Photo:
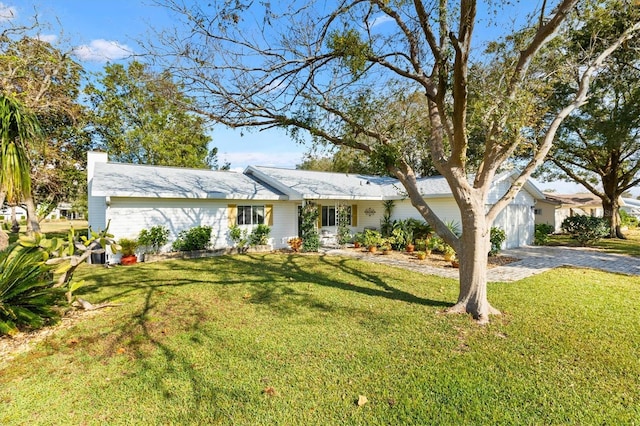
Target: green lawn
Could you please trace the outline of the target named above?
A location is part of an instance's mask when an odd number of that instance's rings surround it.
[[[81,296],[93,302],[110,301],[124,304],[85,318],[72,328],[60,331],[33,350],[14,359],[0,373],[0,424],[232,424],[236,425],[359,424],[640,424],[640,278],[573,269],[560,269],[514,283],[489,284],[489,300],[506,313],[484,328],[476,325],[467,317],[438,314],[457,298],[457,282],[339,257],[269,254],[165,262],[107,269],[88,267],[81,270],[90,283]],[[356,406],[360,394],[369,400],[363,407]]]
[[[613,239],[605,238],[598,241],[591,246],[593,247],[603,249],[612,253],[625,254],[636,256],[640,256],[640,229],[638,228],[623,231],[627,239]],[[560,246],[570,246],[577,247],[578,245],[577,241],[570,238],[569,235],[563,234],[550,236],[550,241],[549,245]]]
[[[76,232],[81,235],[87,235],[88,223],[86,220],[73,220],[59,219],[61,220],[43,221],[40,223],[41,231],[50,238],[57,237],[66,238],[69,230],[73,225]],[[16,242],[20,234],[26,233],[26,225],[21,225],[19,233],[15,233],[9,232],[9,240],[11,243]]]

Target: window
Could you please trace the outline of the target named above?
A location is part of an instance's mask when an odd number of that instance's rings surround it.
[[[534,214],[537,215],[541,215],[542,213],[542,209],[537,208],[535,209],[534,210]]]
[[[338,225],[337,220],[337,211],[336,206],[321,206],[321,226],[334,226]],[[346,210],[347,216],[347,225],[352,226],[352,206],[343,206]]]
[[[335,226],[336,224],[336,210],[335,206],[322,206],[322,213],[321,226]]]
[[[237,206],[237,219],[236,223],[239,225],[265,224],[265,206],[259,205],[254,206]]]

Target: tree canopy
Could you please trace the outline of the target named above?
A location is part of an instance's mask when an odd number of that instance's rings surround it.
[[[189,111],[192,101],[184,92],[180,85],[174,82],[169,73],[155,73],[149,70],[147,65],[133,61],[126,67],[119,64],[108,64],[99,79],[86,88],[92,111],[91,125],[97,138],[97,146],[107,151],[112,159],[123,162],[157,165],[178,166],[201,168],[217,168],[217,148],[208,149],[210,138],[206,133],[206,124],[204,118]]]
[[[565,120],[558,133],[558,137],[542,172],[548,178],[559,178],[579,182],[591,192],[602,199],[605,215],[610,221],[610,237],[621,237],[618,199],[622,194],[640,183],[640,53],[640,41],[634,39],[627,42],[611,56],[591,86],[591,94],[584,104]],[[591,42],[590,34],[597,33],[602,39],[611,38],[611,28],[624,26],[626,22],[640,18],[640,8],[625,8],[623,2],[616,2],[618,6],[613,13],[604,14],[596,9],[588,24],[569,34],[568,60],[574,63],[582,62]],[[563,103],[574,90],[575,81],[571,73],[555,84],[553,95],[546,100],[547,108]]]
[[[285,127],[294,138],[305,132],[328,143],[362,151],[379,162],[402,183],[413,205],[460,257],[460,295],[448,312],[469,312],[482,323],[488,321],[489,314],[500,312],[489,304],[486,292],[486,269],[490,227],[497,216],[510,203],[534,170],[542,163],[563,120],[585,101],[592,78],[611,53],[639,31],[640,22],[628,22],[612,31],[616,36],[594,47],[587,61],[576,71],[578,84],[566,103],[556,108],[534,137],[529,119],[535,112],[530,91],[543,77],[530,68],[542,49],[574,22],[579,22],[583,0],[542,1],[542,8],[518,4],[530,14],[522,25],[529,30],[503,50],[482,58],[472,38],[482,24],[487,35],[512,1],[481,3],[495,9],[495,17],[487,20],[478,15],[478,2],[471,0],[402,2],[343,0],[328,9],[325,2],[275,4],[268,2],[218,2],[191,4],[168,0],[161,2],[178,15],[174,28],[158,36],[154,52],[197,98],[197,108],[213,120],[234,127]],[[435,170],[447,180],[462,217],[462,236],[454,236],[421,195],[416,182],[417,174],[404,146],[427,152]],[[405,93],[421,93],[426,99],[425,121],[419,138],[409,137],[420,144],[415,148],[397,136],[407,128],[402,115],[395,115],[394,102]],[[496,173],[520,150],[531,153],[507,192],[486,211],[488,196]],[[475,61],[500,64],[488,82],[474,76],[472,68]],[[482,141],[482,149],[472,161],[470,141],[473,137]],[[474,94],[483,92],[483,98],[474,98]]]
[[[33,184],[34,196],[41,204],[54,208],[61,201],[75,201],[86,197],[82,184],[86,179],[76,176],[75,180],[68,177],[81,174],[86,162],[84,154],[88,148],[90,140],[84,131],[85,111],[78,99],[83,71],[82,67],[66,53],[47,42],[31,36],[28,28],[9,28],[0,37],[0,87],[3,93],[12,95],[34,113],[40,124],[42,131],[40,137],[28,146],[31,162],[31,176]],[[18,202],[26,201],[30,227],[35,230],[39,229],[33,199],[29,198]],[[73,185],[74,180],[81,185]]]

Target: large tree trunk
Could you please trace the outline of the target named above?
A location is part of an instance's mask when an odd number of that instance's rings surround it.
[[[18,233],[20,230],[20,225],[17,219],[16,210],[16,206],[12,204],[11,209],[11,232],[14,233]]]
[[[626,239],[625,235],[621,232],[621,221],[619,211],[619,207],[618,196],[614,195],[612,196],[603,197],[602,199],[604,214],[603,212],[603,217],[609,221],[610,225],[610,232],[609,234],[610,238],[615,238]]]
[[[38,220],[35,204],[32,196],[30,196],[25,199],[25,204],[27,212],[27,232],[31,233],[34,232],[40,232],[41,230]]]
[[[475,213],[470,207],[462,211],[462,234],[458,253],[460,268],[460,290],[457,303],[446,312],[455,313],[470,313],[480,324],[489,323],[489,314],[500,314],[500,312],[489,304],[487,297],[487,281],[486,277],[488,257],[488,253],[490,248],[489,231],[483,211]]]

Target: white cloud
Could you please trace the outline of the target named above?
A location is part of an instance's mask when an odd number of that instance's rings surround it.
[[[381,15],[383,16],[379,16],[373,19],[370,24],[371,28],[372,28],[385,23],[388,22],[393,21],[393,18],[390,17],[385,15]]]
[[[53,34],[46,34],[48,35],[39,34],[36,38],[41,41],[50,43],[54,43],[57,39],[58,38],[57,35]]]
[[[134,53],[133,50],[126,45],[121,44],[115,41],[111,41],[102,39],[97,39],[92,41],[87,45],[81,45],[73,49],[73,53],[81,60],[95,62],[104,62],[126,58]]]
[[[15,7],[13,6],[8,6],[3,3],[0,3],[0,22],[9,21],[16,18],[17,16],[17,11]]]
[[[295,165],[302,163],[303,154],[299,152],[275,152],[271,153],[257,152],[238,152],[224,153],[218,153],[218,161],[220,165],[228,161],[231,165],[233,170],[243,171],[246,166],[251,165],[276,167],[289,168],[295,168]]]

